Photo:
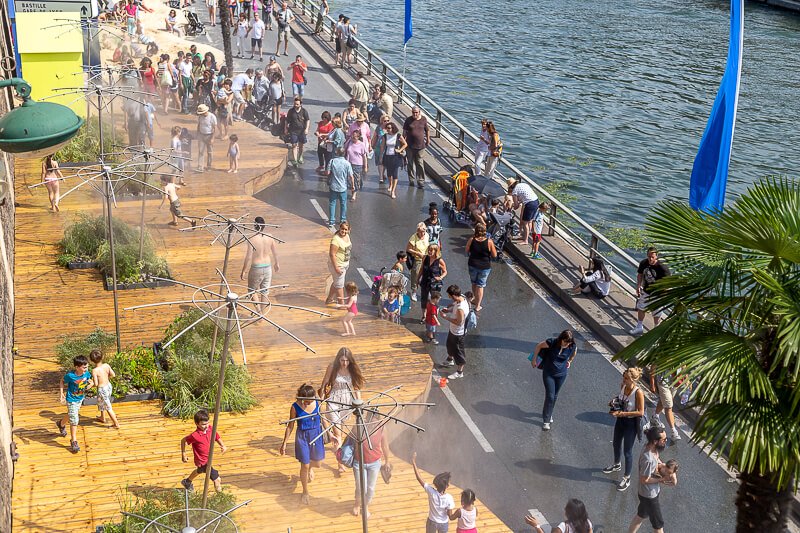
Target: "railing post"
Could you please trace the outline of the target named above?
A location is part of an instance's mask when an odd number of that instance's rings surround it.
[[[557,207],[555,203],[552,203],[550,209],[548,225],[549,227],[547,236],[554,236],[557,222],[556,213],[557,215]]]
[[[398,103],[402,103],[404,94],[404,80],[403,78],[399,78],[398,83]]]
[[[599,241],[598,237],[594,234],[592,234],[590,241],[589,257],[590,259],[598,255],[597,250],[597,249],[599,245]]]
[[[366,74],[367,76],[371,75],[372,71],[372,53],[368,51],[367,58],[367,69]]]
[[[330,42],[334,42],[335,40],[335,23],[336,22],[332,21],[330,23]]]
[[[437,109],[436,117],[435,132],[435,137],[438,138],[441,136],[441,119],[442,117],[441,110]]]
[[[459,128],[458,143],[458,148],[457,157],[460,158],[464,156],[464,144],[465,134],[464,130]]]
[[[421,94],[418,92],[417,91],[415,101],[417,106],[420,107],[421,107]]]
[[[306,12],[306,0],[302,0],[301,5],[301,11],[303,16],[305,17],[307,13]]]

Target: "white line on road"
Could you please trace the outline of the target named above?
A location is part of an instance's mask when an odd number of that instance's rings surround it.
[[[372,287],[372,281],[367,273],[364,269],[359,267],[357,271],[360,275],[364,281],[367,287],[370,288]]]
[[[448,387],[446,386],[441,388],[442,392],[449,401],[462,420],[481,446],[486,453],[493,453],[494,449],[469,415],[463,406]],[[432,378],[437,386],[442,376],[435,369],[432,373]]]
[[[324,222],[328,223],[328,217],[316,199],[312,198],[310,201],[317,212],[320,216]]]

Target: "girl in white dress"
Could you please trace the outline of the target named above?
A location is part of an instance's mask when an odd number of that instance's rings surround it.
[[[323,424],[326,429],[331,425],[335,426],[330,431],[332,440],[334,444],[334,449],[338,449],[343,443],[343,434],[340,424],[347,422],[352,410],[342,410],[341,404],[350,404],[353,398],[360,398],[360,392],[364,384],[363,374],[350,349],[342,346],[338,351],[334,360],[328,367],[319,390],[320,398],[330,400],[324,411],[331,411],[323,419]],[[340,474],[346,470],[340,462],[338,469]]]

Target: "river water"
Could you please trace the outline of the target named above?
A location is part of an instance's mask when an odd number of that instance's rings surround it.
[[[408,44],[406,76],[464,124],[478,126],[482,116],[494,120],[504,140],[505,156],[539,183],[569,180],[575,209],[592,223],[640,227],[649,207],[665,197],[686,199],[693,160],[724,70],[729,36],[729,3],[709,0],[660,0],[640,1],[598,0],[507,0],[489,3],[466,0],[418,0],[414,2],[414,37]],[[728,201],[762,176],[781,173],[800,178],[800,127],[800,16],[749,2],[746,6],[742,79],[728,187]],[[402,46],[404,1],[366,2],[359,0],[335,0],[331,15],[347,14],[357,26],[364,42],[399,70],[403,63]]]

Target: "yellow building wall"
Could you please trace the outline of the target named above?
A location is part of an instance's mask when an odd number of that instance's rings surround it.
[[[57,95],[47,100],[68,106],[78,115],[85,118],[87,110],[86,101],[81,94],[62,94],[54,89],[66,87],[84,87],[84,76],[80,75],[83,63],[83,33],[79,25],[80,17],[78,13],[17,13],[18,48],[21,60],[23,78],[32,86],[32,97],[37,100]]]

